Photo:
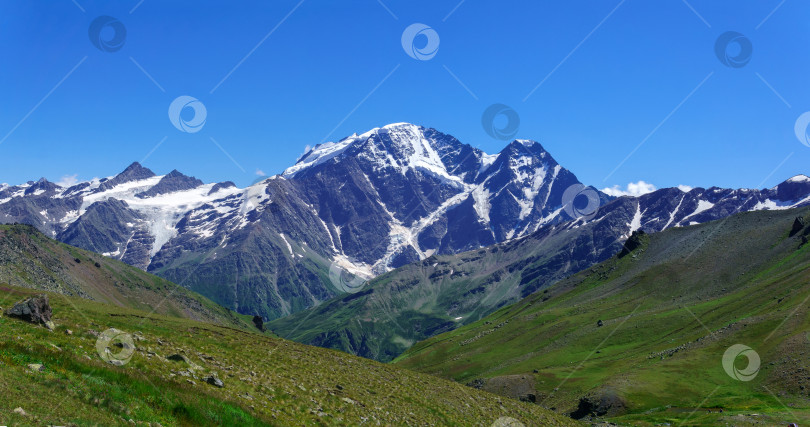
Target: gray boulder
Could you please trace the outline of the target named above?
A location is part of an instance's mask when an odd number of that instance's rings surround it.
[[[40,324],[45,326],[52,330],[54,325],[51,320],[52,314],[52,310],[49,304],[48,296],[44,295],[27,298],[18,302],[11,308],[6,311],[7,316],[23,320],[31,323]]]
[[[209,384],[219,388],[225,387],[223,381],[219,379],[216,373],[212,373],[204,378],[202,380]]]

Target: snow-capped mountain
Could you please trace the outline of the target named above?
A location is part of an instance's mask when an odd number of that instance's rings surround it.
[[[360,276],[371,277],[436,253],[456,253],[540,232],[545,228],[577,218],[573,226],[600,219],[604,213],[622,206],[621,220],[628,225],[618,238],[637,228],[652,231],[720,218],[742,210],[779,209],[810,203],[810,179],[800,175],[769,190],[665,189],[637,198],[615,199],[582,185],[573,173],[559,165],[537,141],[515,140],[497,154],[487,154],[437,130],[399,122],[313,148],[285,172],[243,189],[229,182],[207,184],[176,171],[160,176],[136,163],[114,177],[85,182],[66,188],[44,180],[0,188],[0,222],[27,222],[59,240],[106,255],[153,272],[199,292],[233,309],[272,318],[306,308],[342,292],[326,275],[332,263]],[[582,202],[593,206],[594,212],[583,212]]]

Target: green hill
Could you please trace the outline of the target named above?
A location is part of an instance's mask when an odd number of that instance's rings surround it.
[[[563,226],[544,229],[529,236],[461,254],[432,256],[421,261],[403,266],[372,280],[357,293],[335,297],[309,309],[273,321],[268,325],[277,335],[302,343],[336,349],[384,362],[391,361],[417,342],[476,321],[504,306],[515,303],[536,290],[609,257],[622,246],[614,236],[617,219],[609,218],[575,228]]]
[[[795,218],[810,212],[798,210],[744,213],[719,221],[630,238],[640,246],[622,257],[618,256],[555,284],[474,323],[416,344],[394,362],[399,366],[430,373],[501,394],[532,401],[560,412],[589,417],[599,413],[615,422],[639,425],[665,425],[684,422],[689,425],[785,425],[789,422],[810,422],[810,245],[804,244],[810,231],[807,225],[792,234]],[[722,363],[727,350],[738,343],[749,347],[760,357],[762,367],[751,381],[741,381],[727,374]],[[731,353],[731,365],[744,374],[749,359],[744,355],[735,359]]]
[[[173,283],[118,261],[53,240],[28,225],[0,225],[0,283],[27,288],[50,291],[69,296],[76,296],[100,302],[164,315],[194,319],[238,328],[253,329],[252,317],[238,314],[222,307],[202,296]],[[7,303],[0,297],[0,305]]]
[[[507,416],[528,425],[576,425],[573,421],[532,405],[483,392],[446,380],[330,350],[307,346],[239,329],[174,317],[169,317],[83,299],[50,293],[55,331],[4,316],[0,318],[0,425],[250,425],[490,425]],[[1,286],[0,299],[14,302],[37,292],[13,286]],[[124,366],[115,366],[100,359],[107,348]],[[97,335],[106,336],[108,328],[116,328],[119,339],[104,343]]]

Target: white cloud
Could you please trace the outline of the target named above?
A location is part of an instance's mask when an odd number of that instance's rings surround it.
[[[63,176],[60,180],[55,183],[61,187],[66,188],[73,186],[79,182],[77,177],[77,175],[78,174],[68,175]]]
[[[693,188],[693,187],[686,185],[679,185],[676,187],[682,191],[682,192],[686,193],[692,190]]]
[[[611,188],[603,188],[601,191],[611,196],[617,197],[626,196],[631,196],[635,197],[655,191],[656,187],[652,184],[641,180],[635,183],[628,183],[626,189],[623,190],[619,185],[615,185]]]
[[[260,169],[256,169],[255,174],[256,176],[260,176],[261,177],[266,176],[266,173],[264,172]]]

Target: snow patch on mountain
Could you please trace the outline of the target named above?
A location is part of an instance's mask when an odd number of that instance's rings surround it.
[[[698,205],[694,211],[689,215],[683,218],[680,222],[683,223],[688,219],[693,217],[714,207],[716,205],[708,201],[703,200],[699,200]],[[691,221],[689,224],[691,225]]]
[[[668,222],[666,223],[662,229],[667,229],[673,222],[677,213],[678,213],[683,202],[687,195],[683,195],[679,201],[677,206],[676,207],[670,214]]]
[[[150,257],[154,256],[167,242],[177,235],[178,231],[176,226],[186,213],[202,206],[207,203],[212,203],[226,195],[242,193],[244,190],[236,188],[225,188],[211,195],[208,194],[215,184],[206,184],[193,189],[170,193],[162,194],[147,198],[139,198],[135,195],[152,187],[162,180],[163,176],[155,176],[150,178],[123,183],[105,191],[85,195],[79,213],[69,213],[65,218],[69,220],[74,220],[83,215],[89,206],[96,202],[112,199],[123,200],[134,210],[144,217],[150,234],[155,240],[150,251]],[[197,230],[197,234],[204,237],[213,235],[213,230]]]
[[[641,228],[642,213],[641,208],[641,203],[637,201],[636,211],[632,220],[628,225],[630,228],[628,233],[631,234]]]
[[[306,169],[323,163],[339,155],[343,152],[354,142],[358,139],[356,135],[337,142],[329,142],[317,145],[303,157],[293,166],[285,170],[282,175],[286,177],[293,177],[299,172]]]
[[[803,175],[800,174],[790,178],[785,182],[795,183],[810,182],[810,177]]]
[[[769,199],[765,200],[757,203],[752,209],[753,211],[766,210],[784,210],[792,208],[794,204],[790,202],[779,202]]]

